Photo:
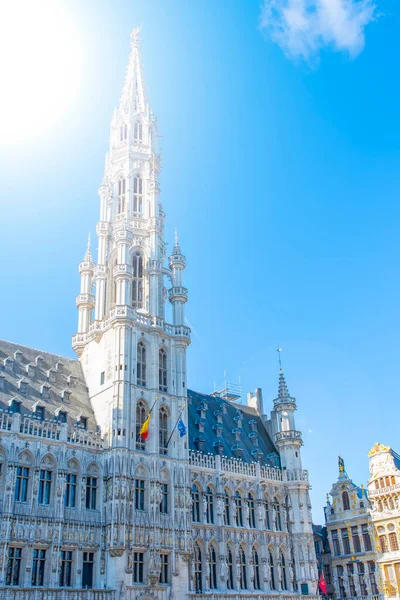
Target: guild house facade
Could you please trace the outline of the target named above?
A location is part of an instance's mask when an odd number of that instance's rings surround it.
[[[188,293],[183,278],[186,261],[176,236],[171,255],[167,257],[164,236],[164,213],[159,190],[160,159],[157,149],[157,123],[145,97],[138,36],[134,30],[128,68],[119,105],[113,114],[104,177],[99,190],[101,215],[97,224],[98,252],[96,263],[89,246],[79,267],[81,286],[77,297],[78,329],[71,343],[78,358],[74,360],[8,342],[0,342],[0,599],[83,600],[141,600],[302,598],[316,594],[317,573],[312,526],[308,472],[303,469],[301,457],[302,436],[295,426],[296,400],[289,393],[283,373],[279,373],[278,392],[267,415],[260,388],[243,403],[227,388],[209,395],[189,390],[186,353],[191,333],[184,318]]]

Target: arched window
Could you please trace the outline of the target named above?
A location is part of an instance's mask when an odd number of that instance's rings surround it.
[[[233,561],[233,556],[231,548],[228,545],[227,550],[227,562],[228,572],[227,585],[227,589],[233,590],[234,586]]]
[[[243,512],[242,499],[240,493],[237,491],[235,495],[236,509],[236,526],[239,527],[243,527]]]
[[[393,552],[398,551],[399,549],[397,534],[394,532],[390,533],[389,534],[389,539],[390,551]]]
[[[265,523],[267,531],[271,529],[270,524],[270,512],[268,499],[266,497],[265,502],[265,519],[266,523]]]
[[[247,573],[246,556],[243,547],[240,547],[239,553],[240,563],[240,589],[247,589]]]
[[[165,349],[160,349],[159,354],[159,390],[163,392],[167,392],[167,355]]]
[[[126,140],[127,138],[127,124],[122,124],[120,127],[120,140],[121,142]]]
[[[137,385],[145,387],[146,385],[146,347],[143,342],[139,342],[137,346]]]
[[[209,581],[210,589],[217,589],[217,554],[215,549],[214,544],[211,544],[209,548]]]
[[[288,588],[287,583],[286,564],[284,556],[282,552],[281,556],[282,576],[282,586],[284,590],[287,590]]]
[[[196,592],[202,592],[202,555],[201,550],[197,541],[194,545],[194,583]]]
[[[349,497],[347,491],[344,491],[342,494],[343,510],[349,510],[350,508]]]
[[[230,499],[229,494],[227,490],[225,490],[224,499],[224,524],[229,526],[230,524]]]
[[[249,515],[249,526],[250,528],[254,528],[256,527],[255,518],[255,503],[253,494],[249,491],[247,503],[248,501]]]
[[[120,214],[125,213],[126,207],[126,182],[125,178],[121,178],[118,182],[118,199],[117,210],[118,214]]]
[[[143,260],[142,256],[140,252],[133,253],[132,262],[133,272],[132,287],[132,306],[137,309],[143,308]]]
[[[279,501],[276,497],[274,503],[275,523],[275,527],[276,531],[282,531],[281,514],[280,506]]]
[[[213,493],[210,487],[208,486],[207,486],[205,495],[206,501],[206,519],[207,523],[213,524],[214,522],[214,510]]]
[[[133,208],[134,216],[141,216],[143,211],[143,186],[142,179],[140,175],[135,175],[133,182]]]
[[[271,589],[276,590],[275,576],[274,572],[274,568],[273,557],[271,552],[269,552],[270,573],[271,587]]]
[[[193,483],[192,490],[192,521],[198,523],[200,522],[200,493],[197,485]]]
[[[168,450],[167,446],[168,436],[168,414],[167,410],[164,406],[160,408],[159,415],[159,448],[160,454],[167,454]]]
[[[260,576],[260,564],[258,552],[256,548],[257,547],[253,547],[252,555],[254,572],[254,578],[253,582],[254,588],[255,590],[259,590],[261,589]]]
[[[142,142],[143,136],[143,131],[142,124],[140,121],[136,121],[134,125],[134,140],[137,142]]]
[[[139,400],[136,407],[136,449],[145,450],[145,442],[139,432],[147,417],[147,412],[146,407],[143,401]]]

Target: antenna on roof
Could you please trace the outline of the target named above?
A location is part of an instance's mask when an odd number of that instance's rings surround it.
[[[280,370],[282,370],[281,355],[282,348],[281,348],[278,343],[277,349],[278,355],[279,367],[280,365]]]

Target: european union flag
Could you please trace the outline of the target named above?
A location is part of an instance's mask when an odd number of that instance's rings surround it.
[[[179,430],[180,437],[182,437],[186,435],[186,427],[181,418],[180,418],[177,426],[178,432]]]

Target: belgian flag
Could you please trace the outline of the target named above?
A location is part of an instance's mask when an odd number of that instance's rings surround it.
[[[147,439],[149,432],[150,415],[149,413],[146,420],[143,424],[139,432],[143,441]]]

